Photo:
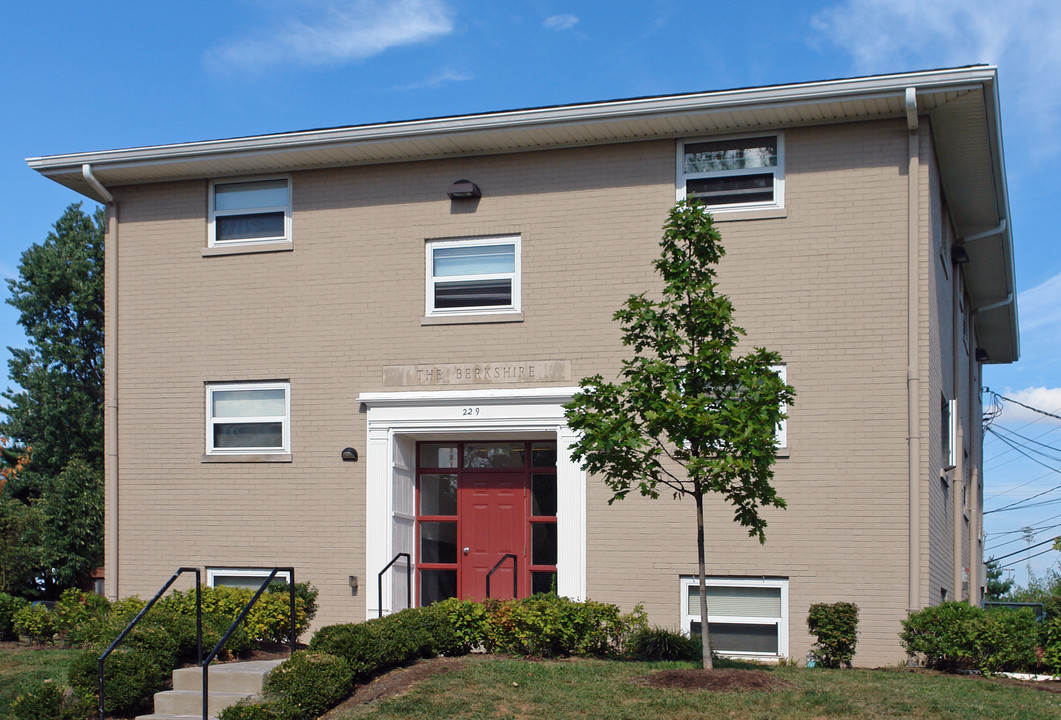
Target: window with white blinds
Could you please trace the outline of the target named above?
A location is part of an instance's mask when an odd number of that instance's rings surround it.
[[[787,655],[788,617],[788,580],[775,578],[707,578],[706,594],[708,607],[708,624],[713,649],[722,654],[729,655],[771,657],[783,657]],[[700,633],[702,626],[700,611],[698,578],[681,578],[682,594],[682,628],[689,633]]]

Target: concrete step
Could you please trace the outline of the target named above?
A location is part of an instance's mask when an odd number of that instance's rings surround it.
[[[256,698],[261,692],[265,676],[283,660],[269,660],[211,665],[209,669],[209,687],[208,718],[215,718],[219,712],[245,698]],[[202,717],[202,669],[198,667],[176,669],[173,674],[174,689],[154,694],[154,714],[139,716],[136,720],[189,720]]]
[[[265,676],[283,660],[260,660],[255,661],[215,664],[210,665],[208,673],[210,691],[227,692],[261,693]],[[181,690],[200,691],[202,687],[202,669],[198,667],[179,668],[173,672],[173,690]]]
[[[154,694],[154,711],[159,714],[201,716],[202,708],[202,696],[201,691],[180,690],[171,690]],[[256,693],[242,693],[216,692],[212,690],[209,692],[208,717],[214,717],[223,709],[245,698],[255,697]]]

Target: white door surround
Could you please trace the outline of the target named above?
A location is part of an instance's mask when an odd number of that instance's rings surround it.
[[[367,412],[366,490],[366,618],[376,617],[379,611],[376,586],[377,573],[399,552],[409,552],[415,564],[415,442],[421,440],[493,438],[516,439],[555,439],[557,443],[557,593],[580,601],[586,597],[586,473],[570,456],[569,449],[578,437],[567,425],[563,407],[580,388],[575,387],[550,387],[524,389],[362,393],[357,399]],[[405,608],[405,563],[399,560],[384,579],[382,601],[384,614]]]

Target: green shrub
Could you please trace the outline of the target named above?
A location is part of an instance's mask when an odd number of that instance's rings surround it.
[[[909,653],[922,653],[927,666],[949,672],[965,669],[975,669],[987,674],[1006,669],[1028,669],[1036,663],[1036,651],[1040,634],[1040,629],[1030,609],[989,612],[962,602],[955,601],[913,612],[904,621],[900,638]]]
[[[107,713],[126,713],[149,707],[154,693],[160,690],[171,669],[160,667],[156,659],[144,651],[119,647],[104,662],[105,709]],[[69,669],[69,682],[77,692],[86,697],[97,697],[98,685],[97,659],[102,650],[88,649],[75,656]]]
[[[342,701],[354,688],[354,673],[344,659],[324,653],[298,651],[269,674],[265,680],[264,691],[267,698],[275,703],[284,717],[293,720],[313,720]]]
[[[72,644],[79,644],[85,641],[80,639],[83,635],[91,634],[109,614],[111,604],[106,598],[99,595],[72,588],[64,591],[55,605],[54,613],[58,630]],[[85,625],[88,629],[84,630]]]
[[[579,602],[549,594],[540,594],[513,601],[488,600],[483,604],[487,614],[484,644],[488,650],[497,649],[515,654],[548,657],[579,655],[603,656],[615,653],[621,648],[626,632],[617,606],[589,601]]]
[[[1048,620],[1044,629],[1043,657],[1042,663],[1050,673],[1056,676],[1061,676],[1061,615]]]
[[[818,603],[810,606],[807,618],[807,623],[810,633],[815,636],[814,654],[820,664],[827,668],[850,667],[857,641],[858,609],[854,603],[838,602],[833,604]]]
[[[417,609],[419,622],[422,628],[428,635],[430,639],[430,649],[428,655],[441,655],[451,657],[466,655],[470,652],[472,644],[453,621],[451,607],[443,603],[436,603],[432,605]]]
[[[383,671],[406,663],[415,658],[424,647],[430,648],[431,640],[428,634],[400,617],[401,613],[394,615],[361,623],[330,626],[323,628],[316,633],[309,646],[309,650],[337,656],[346,661],[358,681],[364,680]]]
[[[449,621],[457,638],[461,644],[467,645],[469,649],[484,646],[486,642],[486,628],[489,621],[488,613],[482,603],[450,598],[428,606],[432,611],[443,614]]]
[[[218,716],[218,720],[286,720],[283,710],[276,701],[266,701],[243,700],[236,704],[223,709]]]
[[[49,679],[30,683],[20,688],[11,705],[8,717],[12,720],[84,720],[92,711],[92,701],[73,690],[62,686]]]
[[[657,661],[672,660],[695,661],[701,657],[701,642],[698,636],[694,637],[688,637],[680,633],[657,627],[641,629],[632,636],[628,644],[628,653],[634,660],[643,661]]]
[[[16,611],[13,620],[13,630],[19,636],[29,637],[35,643],[52,642],[57,630],[54,616],[42,602],[24,606]]]
[[[267,592],[262,595],[251,609],[242,625],[254,642],[286,642],[289,634],[290,613],[288,595]],[[236,618],[256,592],[251,589],[222,586],[212,588],[206,587],[201,589],[203,613],[217,614],[228,618],[230,624]],[[158,607],[173,608],[176,612],[195,618],[196,596],[194,588],[186,591],[175,592],[159,601]],[[300,635],[308,625],[305,602],[296,595],[295,605],[296,634]],[[311,589],[310,594],[317,592]]]
[[[295,582],[295,589],[296,601],[301,599],[305,616],[305,624],[306,626],[315,618],[318,608],[317,599],[320,592],[307,582]],[[285,598],[289,598],[288,583],[284,582],[273,582],[267,587],[267,592],[280,595]],[[306,627],[295,627],[300,634]]]
[[[0,641],[13,641],[18,640],[18,635],[14,629],[14,616],[21,609],[29,604],[24,598],[10,595],[6,593],[0,592]]]

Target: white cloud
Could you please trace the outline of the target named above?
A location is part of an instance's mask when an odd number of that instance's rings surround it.
[[[546,28],[560,31],[570,29],[579,22],[579,18],[571,14],[560,14],[546,18],[542,26]]]
[[[1061,415],[1061,388],[1039,387],[1030,387],[1025,389],[1013,390],[1008,388],[1000,394],[1024,405],[1056,415]],[[1003,412],[997,421],[1009,428],[1016,429],[1018,425],[1033,422],[1044,428],[1053,425],[1061,425],[1061,419],[1045,415],[1012,402],[1003,401]]]
[[[1056,79],[1061,73],[1061,4],[1054,0],[932,0],[845,0],[825,9],[813,17],[811,24],[818,31],[820,40],[834,44],[850,54],[858,72],[875,73],[982,63],[999,65],[1001,94],[1005,100],[1014,102],[1016,112],[1026,116],[1038,130],[1053,132],[1054,117],[1061,106],[1061,85]]]
[[[471,80],[475,76],[450,69],[445,69],[421,81],[396,87],[393,89],[401,91],[415,90],[436,87],[445,83]]]
[[[443,0],[390,0],[383,2],[368,0],[299,0],[282,6],[287,13],[271,27],[261,29],[211,50],[205,58],[208,64],[221,69],[261,69],[284,64],[309,66],[346,63],[367,58],[393,47],[418,43],[453,32],[452,12]]]
[[[1061,273],[1050,278],[1039,285],[1018,294],[1018,307],[1020,318],[1020,328],[1022,335],[1031,334],[1045,329],[1049,331],[1056,341],[1057,329],[1061,327]]]

